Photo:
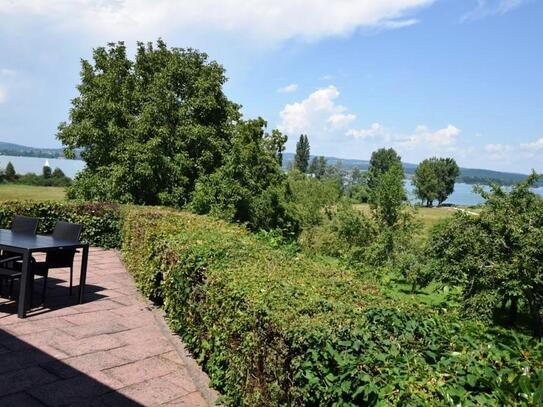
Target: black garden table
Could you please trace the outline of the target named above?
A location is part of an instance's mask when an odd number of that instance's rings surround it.
[[[78,241],[72,241],[56,239],[51,236],[39,235],[31,235],[12,232],[11,230],[0,229],[0,249],[22,254],[22,275],[20,283],[20,287],[18,303],[18,318],[25,318],[30,293],[29,292],[29,266],[32,253],[41,252],[47,252],[68,249],[82,249],[82,255],[79,290],[79,303],[84,303],[84,289],[85,285],[87,268],[89,244]]]

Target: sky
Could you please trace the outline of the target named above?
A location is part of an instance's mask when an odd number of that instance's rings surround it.
[[[76,96],[81,58],[90,59],[93,48],[115,41],[124,41],[132,52],[137,41],[154,41],[160,37],[173,47],[193,47],[205,52],[225,67],[229,79],[224,90],[230,99],[242,105],[245,118],[264,117],[270,130],[277,127],[289,136],[287,151],[294,151],[296,140],[303,133],[309,136],[312,154],[367,160],[377,147],[394,147],[406,162],[417,163],[430,156],[454,157],[460,166],[520,172],[543,171],[543,1],[535,0],[153,0],[0,0],[0,140],[38,147],[60,147],[56,134],[57,124],[68,119],[70,100]]]

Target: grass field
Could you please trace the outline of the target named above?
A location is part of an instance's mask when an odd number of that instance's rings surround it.
[[[456,211],[456,209],[449,207],[435,207],[431,208],[421,207],[416,207],[416,216],[422,223],[424,231],[428,231],[437,223],[442,220],[452,216]],[[354,206],[365,212],[370,210],[368,204],[359,204]],[[470,212],[476,213],[478,211],[474,209],[469,209]]]
[[[8,184],[2,184],[0,187],[0,201],[19,200],[29,200],[38,201],[51,200],[56,201],[63,200],[65,196],[64,188],[60,187],[48,187],[24,185]]]

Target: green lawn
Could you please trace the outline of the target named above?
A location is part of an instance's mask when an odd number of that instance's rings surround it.
[[[416,216],[422,223],[424,231],[429,231],[431,227],[440,221],[453,215],[456,210],[452,208],[448,207],[435,207],[431,208],[421,207],[417,207],[416,212]],[[365,204],[358,204],[354,206],[365,212],[369,210],[369,205]]]
[[[48,187],[11,184],[2,184],[0,187],[0,201],[21,200],[28,200],[39,201],[50,200],[59,201],[65,199],[65,192],[63,187]]]

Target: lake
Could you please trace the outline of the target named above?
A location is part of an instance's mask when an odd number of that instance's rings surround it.
[[[481,204],[485,201],[481,196],[473,192],[474,185],[462,183],[455,183],[454,191],[445,202],[447,204],[466,206],[471,206]],[[406,188],[410,200],[414,203],[420,203],[419,199],[414,196],[414,187],[410,180],[406,180]],[[543,188],[534,188],[533,191],[539,195],[543,196]],[[489,191],[489,187],[485,186],[485,190]]]
[[[10,160],[14,166],[17,173],[22,174],[30,172],[41,174],[46,158],[6,156],[0,155],[0,168],[4,168]],[[473,193],[473,185],[461,183],[456,183],[454,193],[444,203],[465,206],[470,206],[483,203],[483,199],[477,194]],[[66,175],[72,178],[80,171],[84,168],[85,164],[82,160],[54,159],[47,159],[52,170],[57,167],[61,169]],[[406,180],[406,187],[411,201],[416,203],[420,201],[413,194],[413,186],[410,180]],[[537,188],[533,191],[543,196],[543,188]]]
[[[6,167],[7,163],[11,161],[15,169],[16,173],[21,174],[29,173],[30,172],[38,174],[42,174],[42,169],[47,159],[52,169],[59,168],[64,172],[66,176],[72,178],[80,171],[84,168],[85,164],[82,160],[54,159],[50,159],[31,157],[25,157],[0,155],[0,168],[4,169]]]

